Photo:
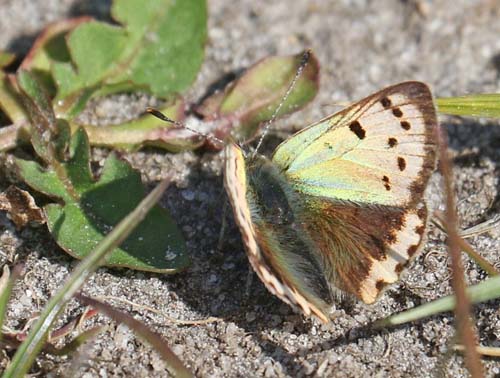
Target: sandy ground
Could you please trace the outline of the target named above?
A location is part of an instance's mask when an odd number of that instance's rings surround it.
[[[370,321],[450,293],[448,259],[443,234],[431,226],[426,247],[400,283],[389,289],[377,304],[340,303],[335,310],[336,320],[327,326],[301,316],[267,292],[258,279],[254,279],[248,296],[245,292],[248,265],[237,230],[231,219],[221,252],[216,249],[221,221],[221,202],[224,197],[221,174],[222,154],[203,152],[171,154],[151,149],[127,156],[151,185],[166,174],[175,171],[175,182],[161,201],[176,217],[187,240],[193,265],[184,273],[170,276],[101,268],[85,286],[84,293],[98,297],[110,296],[156,309],[159,314],[115,300],[106,300],[160,332],[196,375],[206,377],[234,376],[427,377],[444,370],[446,376],[466,376],[462,356],[453,353],[449,360],[442,359],[454,339],[453,315],[446,314],[383,332],[368,332],[362,327]],[[408,79],[423,80],[432,86],[437,96],[500,91],[500,1],[342,0],[317,1],[210,0],[209,39],[204,67],[188,97],[195,102],[214,81],[269,54],[291,54],[311,46],[322,64],[321,90],[313,105],[276,126],[291,132],[334,111],[333,102],[358,99],[386,85]],[[455,160],[455,178],[461,227],[466,228],[493,217],[500,209],[498,174],[500,161],[500,128],[497,121],[441,117],[450,134],[450,148]],[[0,217],[0,265],[24,261],[29,272],[16,288],[8,316],[8,326],[19,329],[32,314],[39,311],[77,263],[57,247],[44,227],[17,231],[3,213]],[[109,325],[105,331],[70,357],[39,356],[32,370],[41,376],[160,377],[169,375],[158,355],[125,327],[98,316],[93,323]],[[0,0],[0,47],[24,55],[36,35],[47,22],[87,13],[106,20],[109,6],[108,1],[43,0]],[[476,306],[474,314],[481,345],[500,347],[500,313],[498,300]],[[103,114],[98,108],[123,119],[139,114],[150,101],[147,97],[122,95],[99,102],[88,114]],[[490,263],[500,262],[500,234],[476,236],[469,241]],[[435,209],[442,205],[440,177],[436,172],[429,187],[429,202]],[[486,278],[486,274],[464,257],[468,283],[473,284]],[[484,358],[488,378],[500,375],[500,360]],[[179,325],[170,319],[190,320],[216,317],[221,320],[203,325]],[[72,301],[61,322],[80,313],[82,307]],[[0,350],[0,370],[12,354]],[[96,162],[104,158],[108,151],[99,150],[93,155]],[[6,175],[2,175],[1,188],[8,186]]]

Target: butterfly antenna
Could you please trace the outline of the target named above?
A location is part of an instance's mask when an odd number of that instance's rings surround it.
[[[309,49],[304,52],[299,66],[283,97],[273,113],[270,119],[264,125],[262,134],[254,151],[251,157],[255,157],[263,142],[263,141],[269,130],[271,125],[275,122],[276,118],[284,104],[293,90],[297,82],[305,68],[310,58],[311,54],[311,50]]]
[[[172,124],[180,128],[182,128],[202,137],[212,140],[222,145],[225,143],[222,140],[212,135],[203,133],[188,126],[185,123],[171,119],[157,109],[150,107],[146,108],[146,112],[156,117],[161,120]]]

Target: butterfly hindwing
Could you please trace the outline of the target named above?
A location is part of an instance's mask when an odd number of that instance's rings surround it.
[[[323,271],[333,287],[354,295],[366,303],[373,303],[387,285],[396,282],[403,269],[420,248],[427,219],[425,206],[418,209],[408,209],[386,206],[365,206],[321,198],[308,198],[309,209],[302,223],[305,232],[314,242],[315,248],[310,251],[322,263]]]

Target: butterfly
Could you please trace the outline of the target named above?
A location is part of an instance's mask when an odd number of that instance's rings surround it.
[[[413,81],[390,86],[296,133],[277,147],[271,159],[259,154],[247,154],[233,141],[225,147],[225,187],[251,265],[269,291],[290,305],[325,322],[329,322],[329,310],[337,299],[347,294],[369,304],[376,301],[386,286],[397,281],[401,273],[422,246],[427,223],[427,211],[423,193],[435,167],[437,116],[431,93],[426,84]]]

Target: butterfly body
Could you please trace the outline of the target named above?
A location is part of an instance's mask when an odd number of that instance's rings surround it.
[[[258,155],[246,157],[239,146],[230,143],[226,150],[225,185],[252,267],[270,291],[284,301],[300,309],[307,315],[315,315],[324,322],[328,322],[328,310],[337,297],[346,292],[368,303],[373,303],[386,285],[397,281],[402,270],[421,245],[428,217],[422,193],[434,168],[436,115],[430,92],[424,83],[408,82],[387,88],[299,132],[278,146],[271,159]]]

